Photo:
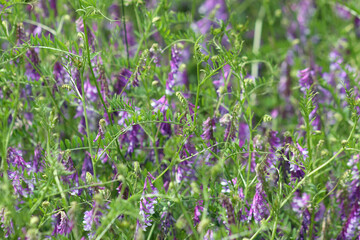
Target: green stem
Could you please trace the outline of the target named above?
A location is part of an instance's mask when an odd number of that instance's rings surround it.
[[[123,25],[125,36],[126,51],[127,55],[127,63],[129,70],[130,68],[129,51],[129,49],[127,37],[127,32],[125,18],[124,2],[125,1],[121,0],[122,6],[122,17]]]
[[[259,51],[261,43],[261,37],[262,31],[263,19],[265,15],[265,10],[263,6],[264,5],[262,5],[259,11],[259,14],[257,19],[255,23],[254,37],[253,46],[253,52],[256,56],[259,52]],[[257,63],[253,63],[251,67],[251,75],[255,78],[259,77],[258,76],[259,64]]]
[[[85,120],[87,137],[89,148],[90,155],[93,167],[93,171],[95,179],[96,179],[96,163],[94,157],[92,153],[92,142],[89,127],[87,115],[86,104],[86,96],[84,88],[84,78],[82,77],[81,79],[82,83],[82,87],[81,85],[82,91],[82,99],[81,97],[83,108],[84,116]]]
[[[276,232],[278,221],[278,214],[276,214],[275,219],[275,221],[273,227],[271,240],[274,240],[276,236]]]
[[[197,112],[198,107],[198,103],[200,91],[200,69],[199,71],[200,65],[202,63],[197,63],[197,86],[196,99],[194,113],[194,126],[196,126]]]
[[[114,124],[114,123],[110,113],[107,107],[103,97],[101,93],[100,88],[97,82],[91,63],[89,46],[88,39],[87,29],[85,19],[83,19],[84,31],[85,38],[85,42],[87,53],[88,62],[90,70],[94,80],[98,95],[102,104],[104,108],[104,109],[108,115],[109,121],[112,127]],[[126,162],[125,158],[121,152],[120,146],[118,141],[117,139],[116,144],[118,153],[124,162]]]
[[[304,177],[293,189],[284,201],[281,203],[280,208],[282,208],[292,196],[295,192],[306,180],[317,172],[324,168],[332,162],[338,156],[345,150],[345,147],[342,147],[336,154],[324,163]],[[357,127],[357,122],[359,118],[357,118],[355,123],[347,140],[348,141],[351,139],[355,131],[356,125]]]

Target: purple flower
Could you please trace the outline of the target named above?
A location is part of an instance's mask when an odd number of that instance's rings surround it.
[[[0,223],[1,223],[0,227],[1,227],[4,234],[4,237],[7,238],[13,234],[14,234],[14,227],[13,222],[12,220],[7,218],[7,213],[5,208],[2,208],[0,211]]]
[[[123,143],[128,143],[128,148],[126,154],[131,156],[135,149],[138,145],[139,144],[139,140],[138,136],[137,136],[140,131],[140,127],[139,125],[135,125],[131,127],[131,129],[124,134],[120,136],[120,140],[121,146],[122,148]]]
[[[149,172],[148,175],[145,180],[142,196],[140,200],[140,211],[139,213],[141,217],[141,222],[138,222],[143,230],[145,232],[147,227],[152,225],[152,222],[151,215],[155,213],[154,208],[155,210],[155,206],[157,203],[157,197],[155,196],[151,197],[147,197],[146,198],[145,193],[148,188],[148,184],[147,186],[148,182],[151,190],[150,194],[156,195],[159,193],[157,189],[153,186],[152,181],[152,180],[156,180],[155,179]]]
[[[171,124],[166,122],[169,120],[167,120],[166,115],[164,115],[163,120],[165,122],[160,123],[160,131],[162,135],[167,136],[171,136],[172,133]]]
[[[44,168],[45,164],[44,159],[42,153],[43,150],[41,146],[39,145],[35,148],[34,155],[32,163],[32,169],[35,173],[40,172],[42,172]]]
[[[317,113],[318,107],[319,107],[317,103],[314,108],[309,115],[309,119],[311,122],[312,127],[313,125],[314,130],[320,130],[321,128],[321,121],[320,117]]]
[[[217,26],[217,24],[216,23],[209,19],[218,19],[224,21],[227,19],[228,15],[225,1],[221,0],[207,0],[200,6],[199,11],[202,14],[206,16],[192,25],[193,29],[202,34],[206,34],[210,29],[213,26]]]
[[[199,201],[198,201],[194,209],[194,218],[193,216],[194,226],[195,226],[200,223],[201,213],[203,210],[203,201],[201,200]]]
[[[49,0],[49,2],[50,8],[54,10],[54,14],[56,18],[57,15],[57,0]]]
[[[61,211],[59,212],[53,216],[55,219],[55,223],[54,230],[52,234],[53,235],[62,235],[66,236],[71,233],[72,229],[74,225],[74,222],[69,220],[69,219],[64,211]]]
[[[248,217],[249,222],[253,216],[256,223],[258,223],[263,219],[268,212],[267,205],[268,205],[265,198],[266,195],[263,189],[261,182],[258,182],[256,186],[256,190],[250,209]]]
[[[222,207],[225,208],[227,216],[227,223],[230,225],[234,225],[236,224],[235,219],[234,210],[233,206],[228,197],[224,196],[222,196],[221,199]]]
[[[306,239],[306,234],[309,229],[311,221],[311,215],[308,209],[306,208],[303,212],[302,216],[303,218],[303,219],[300,230],[300,234],[299,239],[303,240]]]
[[[335,11],[337,15],[341,18],[345,20],[347,20],[351,19],[352,16],[351,13],[340,4],[338,3],[336,3],[335,6]]]
[[[151,105],[154,109],[154,111],[155,113],[159,111],[162,113],[165,113],[169,106],[168,101],[169,100],[167,100],[165,95],[164,95],[158,100],[153,100],[153,103],[152,101]]]
[[[69,75],[64,68],[60,62],[56,62],[54,65],[53,76],[54,74],[54,79],[56,80],[57,84],[61,85],[64,84],[68,84],[70,81],[70,77]]]
[[[20,167],[23,171],[24,169],[28,169],[30,168],[30,164],[23,159],[21,151],[11,147],[9,147],[8,152],[7,161],[10,167],[11,164],[14,167]]]
[[[61,176],[62,181],[68,184],[69,186],[74,187],[78,187],[79,185],[78,173],[77,172],[74,166],[74,164],[70,155],[71,154],[66,152],[62,157],[61,163],[62,163],[66,171],[70,173],[69,174],[65,176]],[[81,190],[78,189],[70,191],[74,194],[78,194],[79,195],[81,194]]]
[[[115,93],[120,94],[123,90],[123,88],[128,84],[126,83],[130,80],[132,73],[129,69],[125,68],[120,72],[120,73],[116,75],[116,78],[117,80],[114,85],[114,89]],[[134,81],[135,83],[135,80]]]
[[[314,82],[313,79],[314,72],[308,68],[306,68],[306,69],[299,71],[299,78],[300,76],[299,82],[301,89],[301,91],[305,94],[307,89],[308,91]]]
[[[99,128],[98,133],[96,137],[93,141],[94,142],[96,142],[99,138],[100,137],[102,139],[106,138],[105,137],[105,133],[106,121],[103,119],[102,118],[99,122]]]
[[[347,219],[346,223],[344,225],[342,230],[337,238],[339,240],[350,240],[354,238],[359,231],[360,213],[360,211],[359,202],[357,201],[351,210],[350,214]]]
[[[40,79],[40,75],[38,71],[41,71],[39,70],[40,60],[38,54],[39,49],[38,48],[34,49],[35,48],[30,48],[27,52],[26,54],[29,59],[25,67],[26,68],[25,75],[30,79],[38,81]]]
[[[160,219],[160,226],[162,234],[166,236],[170,231],[173,227],[174,223],[175,225],[175,220],[171,213],[168,212],[170,211],[165,211],[161,214]],[[170,233],[170,235],[174,235],[174,233]]]
[[[281,72],[280,79],[278,87],[279,93],[286,99],[290,97],[291,93],[291,67],[293,64],[293,52],[289,50],[287,56],[285,60],[281,65]]]
[[[208,142],[208,146],[210,146],[210,140],[215,141],[214,135],[215,123],[214,119],[209,117],[208,117],[206,121],[203,122],[203,134],[201,136],[204,141]]]
[[[309,195],[305,193],[300,194],[300,192],[298,191],[296,191],[293,198],[291,205],[293,210],[294,211],[298,214],[301,214],[307,206],[310,200],[310,195]]]
[[[21,197],[20,196],[24,197],[28,197],[32,192],[34,189],[34,184],[32,180],[25,179],[25,178],[22,174],[17,171],[8,171],[8,176],[10,181],[13,186],[14,192],[17,197]]]
[[[191,143],[189,139],[188,139],[184,145],[182,150],[180,154],[181,162],[176,166],[175,171],[175,178],[177,183],[181,183],[183,181],[196,180],[194,165],[195,156],[194,156],[197,152],[195,146]]]
[[[171,56],[170,65],[171,70],[168,75],[168,78],[166,82],[166,94],[168,95],[172,95],[174,92],[173,87],[175,86],[176,82],[177,75],[179,67],[180,58],[179,55],[179,51],[176,46],[175,44],[172,48],[171,52]]]
[[[248,125],[245,123],[240,123],[239,125],[238,136],[239,140],[239,144],[240,148],[244,145],[246,140],[249,141],[250,134]]]
[[[97,227],[100,226],[100,219],[102,215],[102,212],[97,209],[95,205],[95,208],[93,205],[93,207],[91,210],[87,211],[84,212],[84,218],[83,222],[84,226],[84,231],[92,231],[92,227],[95,226]]]
[[[277,165],[278,158],[277,153],[278,151],[282,146],[280,142],[280,140],[277,136],[278,131],[270,131],[269,133],[268,140],[270,145],[270,149],[268,150],[272,153],[268,154],[267,165],[269,172],[274,172],[276,171],[275,168]]]
[[[86,173],[88,172],[92,174],[93,176],[93,167],[90,154],[87,152],[86,151],[84,161],[82,167],[81,174],[81,178],[85,183],[86,181]]]
[[[95,36],[93,32],[91,31],[89,27],[87,27],[88,42],[89,45],[94,51],[95,47]],[[76,31],[79,32],[83,32],[84,34],[84,24],[83,19],[84,18],[80,17],[76,20]]]

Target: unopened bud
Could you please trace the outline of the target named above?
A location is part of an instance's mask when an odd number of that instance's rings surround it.
[[[268,122],[272,121],[272,117],[271,116],[266,114],[265,116],[264,114],[263,120],[264,122]]]
[[[93,181],[93,176],[90,172],[86,172],[86,182],[88,183],[92,183]]]

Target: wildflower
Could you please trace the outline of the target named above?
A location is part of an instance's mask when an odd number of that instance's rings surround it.
[[[288,99],[290,97],[291,93],[291,78],[290,74],[291,70],[291,66],[293,65],[293,61],[294,55],[292,51],[289,51],[285,59],[281,65],[281,72],[280,79],[278,87],[279,93],[286,99]]]
[[[95,36],[93,32],[91,31],[89,27],[87,27],[88,42],[89,46],[94,50],[95,50]],[[79,32],[84,33],[84,24],[83,19],[84,18],[80,17],[76,20],[76,31]]]
[[[171,53],[171,59],[170,64],[171,70],[169,74],[168,73],[168,78],[166,82],[166,94],[168,95],[172,95],[174,92],[173,87],[175,86],[177,74],[179,69],[179,62],[180,60],[179,55],[179,51],[176,46],[175,44],[172,48]]]
[[[88,182],[86,180],[86,173],[89,172],[91,174],[93,174],[93,167],[90,154],[87,152],[86,151],[84,161],[82,167],[81,174],[81,178],[84,182]]]
[[[263,219],[268,212],[267,205],[265,198],[266,195],[263,189],[261,182],[258,182],[256,186],[256,190],[255,194],[253,198],[252,204],[251,204],[249,213],[248,218],[249,221],[254,217],[255,222],[258,223]]]
[[[70,234],[74,225],[74,222],[69,220],[69,219],[64,211],[61,211],[59,212],[53,216],[55,219],[55,223],[54,230],[52,234],[53,235],[62,235],[66,236]]]
[[[40,75],[38,71],[39,71],[40,60],[38,55],[39,49],[30,48],[27,52],[26,54],[29,59],[29,60],[26,65],[26,69],[25,74],[29,79],[33,79],[37,81],[40,79]]]
[[[151,105],[154,109],[154,112],[156,112],[160,111],[161,113],[165,113],[169,106],[168,101],[169,100],[167,100],[165,95],[164,95],[158,100],[153,100],[151,104]]]
[[[308,91],[313,84],[314,83],[313,78],[314,73],[310,68],[306,68],[306,69],[299,71],[299,75],[300,79],[299,78],[299,83],[301,87],[301,91],[305,94],[307,89]]]
[[[215,140],[214,137],[215,122],[213,118],[208,117],[206,121],[203,122],[203,134],[201,136],[203,140],[208,142],[208,146],[210,146],[210,140],[214,141]]]
[[[103,139],[105,138],[105,133],[106,121],[104,119],[100,119],[99,124],[99,130],[97,135],[93,142],[96,142],[99,138],[100,136],[102,140]]]
[[[100,218],[102,215],[101,211],[97,211],[95,207],[94,206],[91,210],[87,211],[84,212],[84,218],[83,222],[84,226],[84,231],[91,231],[93,225],[98,226],[100,225]]]
[[[13,233],[14,235],[14,225],[12,220],[8,218],[8,213],[6,209],[4,208],[3,207],[0,211],[0,226],[2,230],[4,235],[2,235],[6,238],[10,237]]]
[[[194,165],[194,161],[195,157],[194,156],[197,152],[194,145],[188,140],[184,145],[182,150],[180,154],[181,162],[176,166],[175,173],[175,178],[177,183],[180,183],[185,180],[187,181],[196,179],[195,174]]]
[[[239,123],[239,128],[238,133],[239,143],[240,149],[244,145],[246,140],[250,140],[249,139],[250,134],[248,125],[245,123]]]
[[[208,33],[212,26],[216,26],[215,22],[209,19],[217,19],[225,21],[228,17],[227,9],[226,7],[226,3],[222,0],[218,1],[212,0],[207,0],[200,6],[199,11],[200,13],[206,16],[192,25],[192,28],[196,31],[201,33],[202,34]]]
[[[342,229],[342,230],[337,238],[339,240],[345,239],[349,239],[349,240],[354,238],[358,232],[359,225],[360,219],[360,209],[359,202],[357,201],[351,210],[350,214],[347,219],[347,220]]]
[[[270,130],[268,139],[270,146],[270,152],[271,152],[268,156],[268,161],[267,163],[269,168],[272,169],[277,165],[277,152],[281,147],[280,140],[277,136],[278,131],[271,131]]]
[[[306,239],[306,234],[309,229],[311,221],[311,215],[308,209],[307,208],[303,211],[302,215],[303,219],[300,230],[300,238],[298,239]]]
[[[54,65],[53,74],[55,79],[57,83],[57,85],[69,84],[70,82],[70,77],[67,73],[63,66],[62,66],[60,62],[56,62]]]
[[[161,214],[160,219],[160,226],[162,234],[166,236],[167,235],[169,234],[170,231],[173,227],[175,223],[175,220],[171,213],[169,211],[165,211]],[[173,234],[170,233],[172,236]]]
[[[120,94],[123,90],[124,87],[127,86],[127,83],[130,79],[132,75],[132,73],[129,69],[125,68],[124,68],[116,77],[117,80],[114,85],[114,89],[115,93]],[[133,83],[134,87],[136,83],[136,81],[135,80]]]
[[[34,188],[34,184],[32,180],[29,180],[24,177],[23,174],[22,174],[17,171],[10,171],[9,169],[8,174],[9,180],[10,180],[14,190],[15,196],[20,197],[28,197],[32,192]]]
[[[141,223],[139,223],[144,232],[145,231],[147,227],[152,225],[152,219],[150,219],[151,215],[155,213],[154,209],[156,204],[157,204],[157,198],[156,196],[152,197],[145,197],[145,193],[148,187],[147,184],[149,183],[150,188],[151,192],[152,195],[156,195],[159,193],[157,189],[153,186],[152,181],[152,180],[156,180],[155,179],[149,172],[148,175],[145,180],[142,196],[140,200],[140,211],[139,213],[142,219],[141,218]]]
[[[40,145],[39,145],[35,148],[34,155],[32,163],[32,168],[35,173],[40,172],[42,172],[44,168],[44,164],[45,165],[43,156],[41,152],[42,152],[42,149]]]
[[[7,160],[8,164],[13,166],[14,167],[18,167],[22,168],[22,170],[31,168],[30,167],[30,164],[23,159],[21,151],[11,147],[9,147],[8,152]]]
[[[230,225],[234,225],[236,224],[235,220],[234,209],[232,204],[229,199],[229,198],[224,195],[221,197],[222,207],[225,208],[227,216],[227,223]]]
[[[71,174],[65,176],[61,176],[62,181],[73,187],[78,187],[79,185],[78,173],[77,172],[74,166],[74,164],[70,155],[70,152],[65,152],[62,157],[61,162],[63,165],[65,170]],[[79,195],[81,194],[81,190],[72,190],[71,192]]]
[[[194,226],[195,226],[200,223],[201,213],[203,210],[203,201],[201,200],[199,201],[198,201],[194,209],[194,218],[193,216]]]

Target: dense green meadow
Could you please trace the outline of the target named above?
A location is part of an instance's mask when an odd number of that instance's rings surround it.
[[[72,239],[76,240],[125,239],[339,239],[360,239],[360,128],[358,122],[360,115],[360,1],[352,0],[81,0],[0,0],[0,239]]]

